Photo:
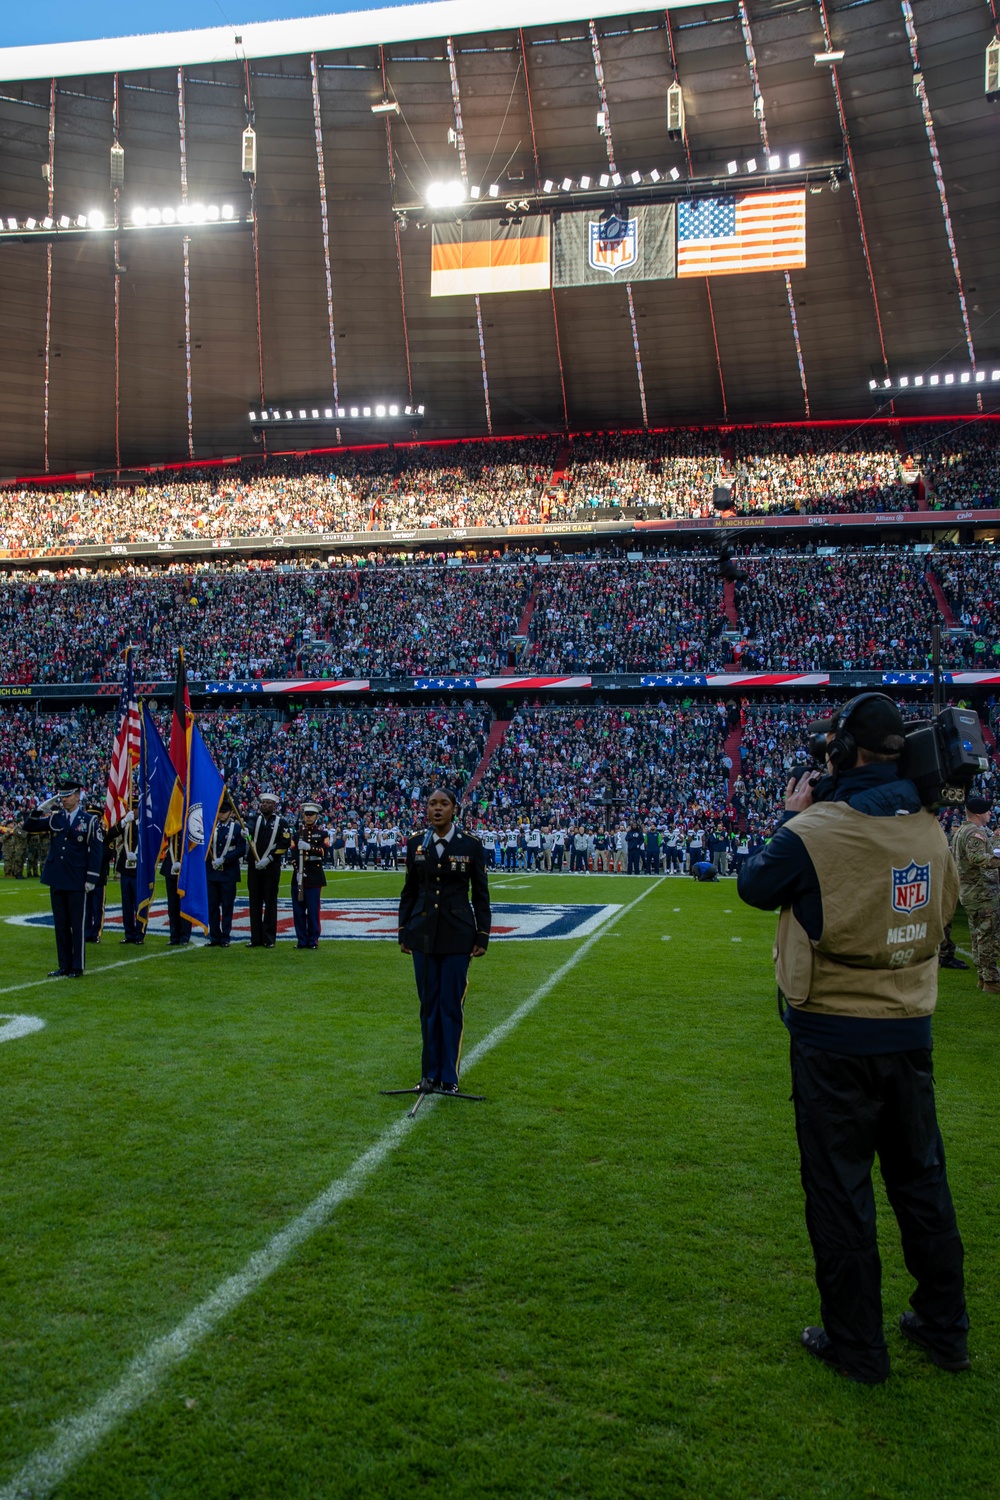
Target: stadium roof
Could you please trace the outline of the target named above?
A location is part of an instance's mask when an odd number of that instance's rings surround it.
[[[996,107],[984,97],[983,56],[995,27],[985,0],[922,0],[915,18],[907,0],[753,0],[574,17],[566,5],[490,8],[490,30],[464,1],[260,26],[0,53],[0,217],[19,231],[0,243],[0,473],[129,465],[250,449],[249,409],[267,403],[331,402],[335,375],[340,403],[424,404],[423,436],[618,426],[680,422],[864,415],[873,410],[868,381],[903,372],[970,371],[970,345],[988,382],[979,395],[991,411],[991,361],[1000,357]],[[398,207],[422,202],[432,181],[458,176],[463,146],[469,185],[498,184],[498,201],[532,202],[547,177],[557,183],[607,172],[609,143],[622,178],[620,209],[647,193],[651,169],[701,185],[753,187],[745,162],[763,164],[762,125],[772,153],[800,153],[806,192],[806,268],[748,274],[482,295],[430,297],[431,214],[398,217]],[[256,235],[245,222],[139,232],[105,230],[52,238],[22,232],[26,220],[113,212],[108,166],[116,112],[126,171],[122,207],[180,204],[183,157],[189,202],[231,205],[242,222],[252,206],[240,159],[248,80],[257,139]],[[667,139],[664,97],[675,76],[684,88],[686,138]],[[976,411],[975,385],[964,388],[936,392],[932,409]],[[912,414],[932,397],[905,393],[895,410]],[[282,447],[316,445],[311,433]]]

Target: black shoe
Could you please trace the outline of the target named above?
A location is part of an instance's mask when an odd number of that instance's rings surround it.
[[[267,949],[272,949],[275,947],[275,943],[272,941],[267,941],[262,946]]]
[[[970,966],[956,957],[953,956],[939,961],[939,968],[958,970],[969,970]]]
[[[65,977],[70,977],[76,979],[84,977],[84,970],[72,970],[67,972]]]
[[[66,977],[68,971],[58,969],[53,971],[48,971],[47,977]]]
[[[308,949],[310,945],[299,941],[296,945],[297,949],[301,950]]]
[[[434,1093],[436,1086],[432,1080],[426,1077],[422,1077],[417,1087],[420,1093]]]
[[[953,1372],[962,1372],[971,1369],[971,1361],[967,1351],[963,1349],[946,1350],[934,1344],[929,1326],[915,1311],[908,1311],[900,1316],[899,1323],[900,1331],[903,1337],[923,1350],[934,1365],[942,1369]]]
[[[852,1382],[873,1385],[884,1383],[887,1375],[873,1376],[856,1372],[844,1366],[824,1328],[810,1325],[804,1329],[801,1336],[801,1343],[809,1354],[834,1369],[836,1373]]]
[[[220,941],[219,947],[228,948],[231,944],[231,940],[227,938]]]
[[[457,1095],[460,1091],[458,1082],[451,1084],[439,1084],[434,1091],[442,1094]]]

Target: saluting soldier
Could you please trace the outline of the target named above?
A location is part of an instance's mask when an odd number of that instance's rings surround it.
[[[169,928],[169,946],[175,946],[188,944],[191,936],[191,925],[181,914],[178,884],[183,848],[183,833],[179,830],[167,840],[166,848],[160,867],[160,873],[164,876],[166,885]]]
[[[247,845],[242,831],[234,817],[227,801],[220,808],[216,825],[213,831],[207,856],[207,884],[210,936],[209,946],[229,947],[230,943],[235,898],[241,870],[241,863],[247,852]]]
[[[99,818],[88,812],[82,803],[82,783],[71,778],[59,783],[56,795],[39,805],[25,820],[26,833],[48,832],[52,837],[41,879],[49,888],[55,928],[58,967],[48,977],[82,977],[85,965],[84,926],[86,895],[95,888],[100,877],[103,854],[103,842]]]
[[[279,812],[279,798],[269,790],[258,795],[258,809],[249,826],[251,844],[247,856],[247,879],[250,920],[250,947],[274,948],[277,934],[277,909],[282,857],[290,847],[292,835],[289,825]]]
[[[961,901],[967,912],[974,963],[978,973],[979,988],[988,993],[1000,994],[1000,860],[994,849],[994,838],[988,827],[992,805],[986,798],[966,797],[966,821],[955,831],[952,842],[952,852],[958,871]]]
[[[406,876],[399,906],[399,942],[403,954],[412,955],[420,1006],[422,1040],[421,1091],[457,1093],[469,960],[485,955],[492,925],[485,849],[480,841],[455,826],[457,799],[450,789],[434,788],[427,803],[428,830],[407,841]]]
[[[137,846],[134,813],[130,809],[119,824],[120,836],[116,844],[115,868],[120,882],[123,932],[122,944],[140,945],[144,944],[144,928],[137,920],[138,895],[136,874],[137,866]]]
[[[292,840],[293,871],[291,889],[294,924],[298,949],[317,949],[320,935],[320,914],[321,890],[326,884],[324,861],[330,841],[328,832],[318,824],[318,819],[321,809],[316,802],[306,802],[302,808],[302,820],[294,832]]]

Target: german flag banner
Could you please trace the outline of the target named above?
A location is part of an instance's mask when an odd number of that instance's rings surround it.
[[[503,225],[497,221],[464,222],[432,225],[431,297],[523,291],[548,290],[550,286],[550,223],[546,216],[527,215],[518,222]]]

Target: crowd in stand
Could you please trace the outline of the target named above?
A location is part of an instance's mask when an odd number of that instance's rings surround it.
[[[432,532],[439,528],[530,525],[620,514],[689,518],[712,517],[714,487],[729,484],[735,511],[746,514],[894,512],[916,508],[916,492],[910,481],[923,471],[933,505],[955,507],[994,505],[1000,492],[1000,432],[994,423],[895,428],[872,423],[853,428],[770,427],[677,429],[658,433],[606,433],[396,447],[245,461],[83,483],[0,486],[0,552],[138,543],[218,542],[234,537],[281,537],[368,531]]]

